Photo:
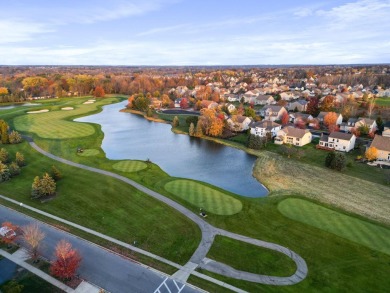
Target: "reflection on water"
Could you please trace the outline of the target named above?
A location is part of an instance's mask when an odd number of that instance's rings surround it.
[[[248,154],[243,151],[229,147],[206,140],[172,133],[170,125],[153,122],[149,121],[138,115],[118,111],[125,106],[126,102],[117,104],[105,106],[101,113],[76,119],[75,121],[101,124],[104,135],[102,147],[106,154],[107,158],[115,160],[127,159],[150,160],[158,165],[165,171],[172,176],[195,179],[209,183],[238,194],[251,197],[265,196],[268,192],[257,180],[252,177],[252,170],[256,157]]]

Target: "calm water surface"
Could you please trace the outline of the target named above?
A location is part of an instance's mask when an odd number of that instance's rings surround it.
[[[104,106],[102,113],[76,119],[79,122],[90,122],[100,124],[104,133],[102,148],[106,154],[107,158],[114,160],[132,159],[143,160],[149,159],[154,163],[158,164],[162,169],[172,176],[195,179],[209,183],[243,196],[254,197],[266,196],[267,191],[252,175],[252,170],[256,157],[239,150],[206,140],[172,133],[170,125],[149,121],[138,115],[118,111],[124,108],[127,102]]]

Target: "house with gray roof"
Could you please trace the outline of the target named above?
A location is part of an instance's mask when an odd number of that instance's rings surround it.
[[[350,133],[337,132],[333,132],[328,135],[323,134],[321,135],[319,143],[318,148],[323,149],[340,151],[344,152],[348,152],[353,149],[354,149],[355,145],[356,137],[355,135]]]
[[[305,145],[311,142],[312,138],[312,136],[311,132],[307,129],[301,129],[290,126],[288,126],[278,131],[274,141],[275,144],[289,144],[300,147]]]
[[[378,151],[378,155],[377,159],[383,161],[390,161],[390,137],[381,136],[379,135],[375,135],[370,147],[375,147]]]

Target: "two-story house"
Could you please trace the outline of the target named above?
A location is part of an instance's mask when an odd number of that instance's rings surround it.
[[[282,106],[270,105],[265,107],[259,111],[262,116],[264,116],[264,120],[274,121],[278,120],[282,120],[281,119],[284,113],[288,113],[286,109]]]
[[[354,134],[349,133],[337,132],[333,132],[328,135],[326,135],[322,134],[319,143],[319,147],[328,149],[333,150],[348,152],[353,149],[354,149],[355,145],[356,138]]]
[[[263,120],[258,122],[253,122],[249,124],[251,134],[254,135],[262,137],[266,137],[268,132],[271,134],[271,137],[275,137],[277,132],[281,129],[282,125],[279,124],[272,121]]]
[[[297,146],[303,146],[311,142],[312,138],[312,136],[311,132],[307,129],[301,129],[289,126],[288,126],[278,131],[274,141],[275,144],[289,144]]]
[[[288,105],[288,109],[289,111],[293,111],[298,110],[296,111],[302,112],[306,111],[308,102],[305,100],[296,100],[298,101],[290,102]]]
[[[390,137],[381,136],[376,134],[371,144],[371,147],[374,147],[378,150],[378,154],[377,159],[383,161],[390,161]]]

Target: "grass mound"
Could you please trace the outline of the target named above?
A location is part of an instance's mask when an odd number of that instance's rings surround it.
[[[196,182],[188,180],[183,180],[181,179],[168,182],[164,187],[166,190],[196,206],[216,215],[232,215],[238,213],[242,210],[242,205],[241,201],[234,198],[226,194]]]
[[[127,161],[121,161],[113,165],[113,168],[116,170],[124,172],[136,172],[144,169],[148,167],[147,166],[146,163],[139,161],[125,160]]]
[[[315,227],[337,235],[357,243],[368,247],[372,249],[386,253],[390,255],[390,229],[385,228],[333,210],[329,209],[308,201],[300,199],[291,198],[282,201],[278,205],[279,211],[284,215],[289,218]]]
[[[270,189],[273,195],[285,195],[298,194],[348,211],[357,214],[388,224],[390,224],[390,188],[386,186],[344,174],[341,172],[334,171],[304,163],[299,161],[286,158],[270,152],[263,151],[259,153],[253,171],[253,175]]]
[[[99,154],[100,153],[99,150],[95,149],[84,149],[82,153],[78,153],[78,155],[86,157],[93,156],[95,156]]]

